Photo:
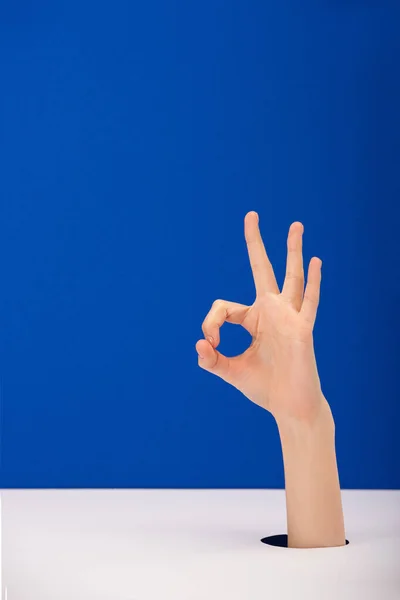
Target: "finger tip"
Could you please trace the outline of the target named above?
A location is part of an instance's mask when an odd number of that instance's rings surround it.
[[[249,222],[247,221],[256,220],[258,223],[259,221],[259,216],[257,212],[255,211],[249,211],[245,216],[245,221]]]
[[[259,215],[255,211],[251,211],[246,214],[244,221],[244,230],[246,241],[250,237],[256,235],[259,230]]]
[[[212,347],[210,343],[207,339],[200,339],[196,344],[195,348],[199,358],[203,360],[206,359],[212,349]]]
[[[321,268],[322,266],[322,259],[319,258],[319,257],[313,256],[310,262],[314,264],[318,267]]]
[[[301,233],[305,232],[304,231],[304,227],[303,223],[299,221],[296,221],[291,224],[290,229],[292,231],[297,231]]]
[[[218,344],[218,339],[216,339],[212,336],[208,335],[210,336],[206,336],[206,339],[213,348],[216,348]]]
[[[199,358],[202,359],[203,357],[202,349],[201,345],[201,341],[199,340],[195,345],[195,349]]]

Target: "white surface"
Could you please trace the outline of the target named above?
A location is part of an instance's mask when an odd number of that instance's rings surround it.
[[[400,491],[344,491],[343,498],[349,545],[343,548],[303,550],[270,547],[259,542],[261,537],[286,532],[284,491],[274,490],[205,490],[123,491],[2,491],[3,523],[3,583],[8,589],[8,600],[264,600],[303,599],[400,600]]]

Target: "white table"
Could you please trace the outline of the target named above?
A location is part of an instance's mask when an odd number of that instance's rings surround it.
[[[7,586],[7,600],[263,600],[270,599],[400,600],[400,491],[345,491],[343,497],[349,545],[343,548],[299,550],[266,546],[259,541],[262,536],[285,532],[285,507],[284,492],[280,490],[105,490],[97,491],[2,491],[3,541],[3,585]]]

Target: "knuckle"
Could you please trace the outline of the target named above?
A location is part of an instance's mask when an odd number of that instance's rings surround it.
[[[313,320],[311,319],[306,319],[308,318],[304,319],[305,322],[299,332],[301,340],[304,342],[312,342],[313,334]]]
[[[204,334],[205,334],[209,333],[210,329],[212,329],[214,322],[213,318],[212,318],[209,314],[203,322],[202,327],[202,329]]]
[[[218,299],[214,301],[212,307],[214,309],[219,309],[225,305],[224,301],[220,299]]]
[[[304,273],[302,272],[297,272],[297,273],[293,271],[288,271],[286,274],[286,280],[298,280],[302,281],[304,278]]]
[[[307,292],[304,296],[304,300],[316,306],[318,305],[319,301],[319,297],[316,295],[308,293]]]

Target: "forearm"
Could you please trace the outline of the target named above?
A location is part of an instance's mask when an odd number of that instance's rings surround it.
[[[284,464],[287,510],[288,544],[291,547],[303,548],[340,546],[345,544],[344,523],[340,488],[335,449],[335,428],[333,418],[327,402],[323,399],[320,414],[313,423],[303,422],[302,423],[285,421],[278,423],[282,446]]]

